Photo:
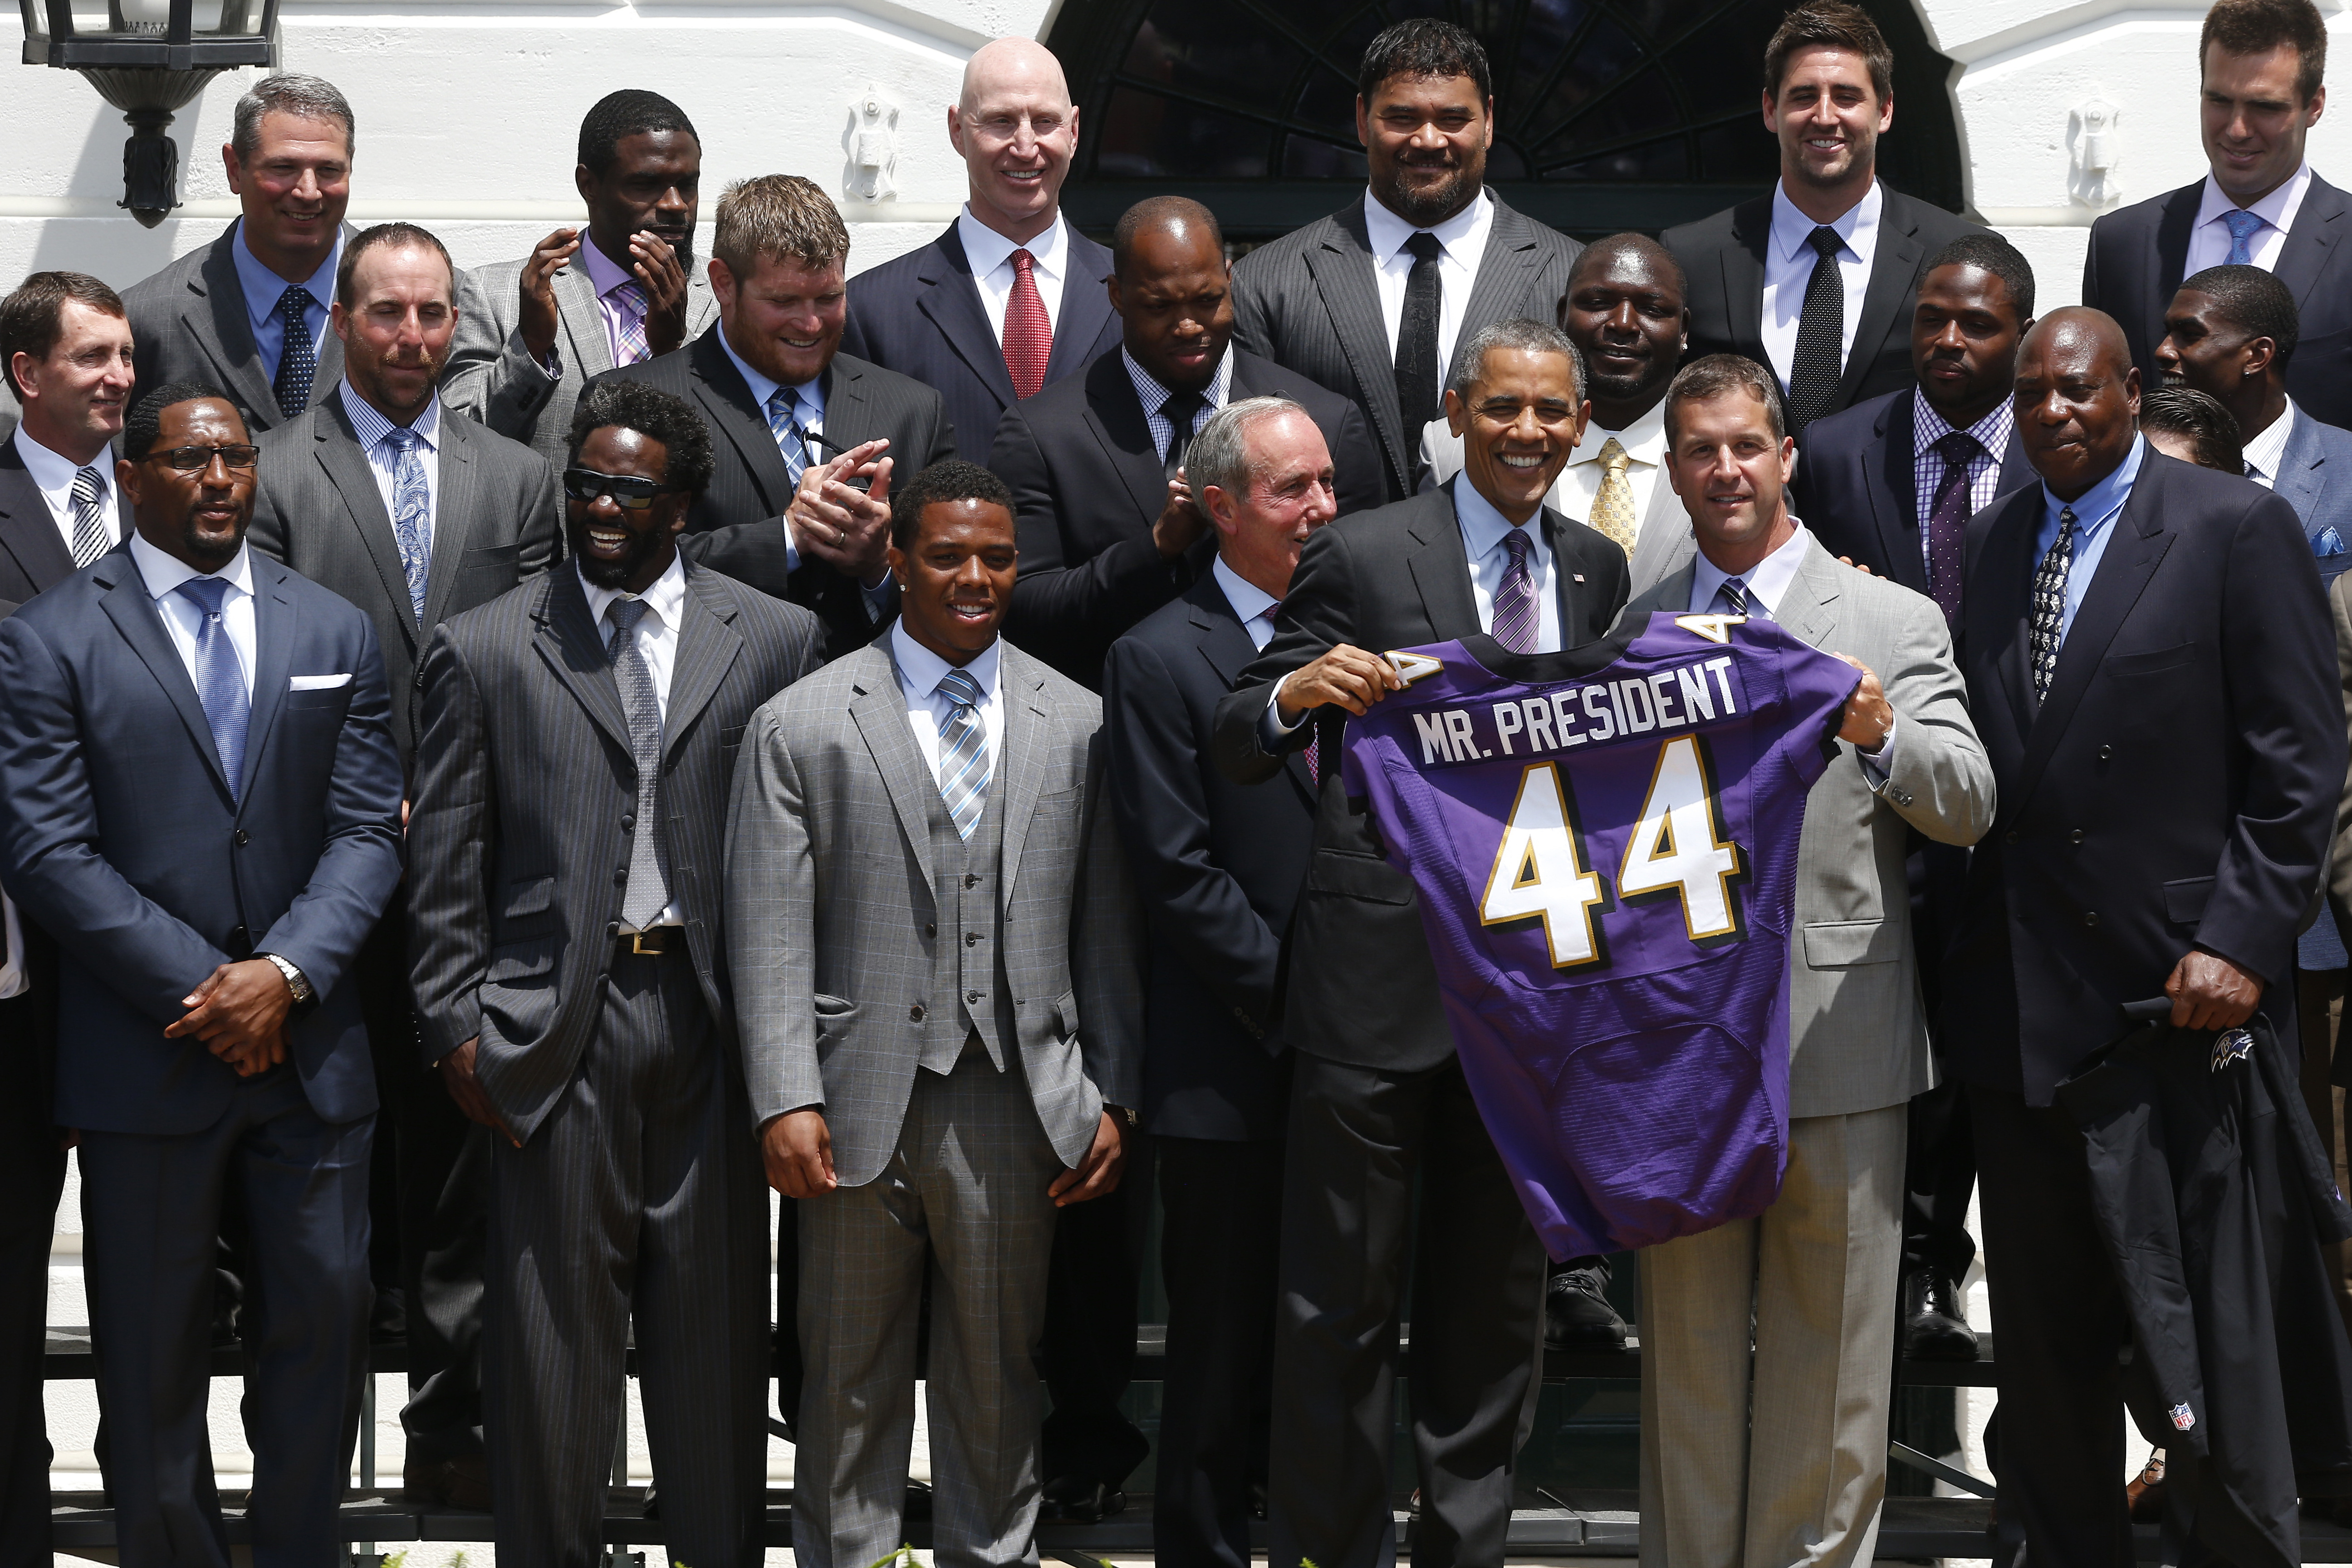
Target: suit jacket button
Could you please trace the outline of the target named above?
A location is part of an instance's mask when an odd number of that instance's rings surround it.
[[[2003,841],[2005,844],[2013,845],[2019,842],[2020,837],[2019,831],[2011,830],[2005,833]]]
[[[2085,927],[2095,927],[2098,923],[2098,917],[2095,911],[2084,911],[2083,918],[2083,923]]]
[[[635,820],[634,814],[624,814],[619,821],[625,831],[633,831]]]
[[[976,990],[967,992],[966,999],[969,1004],[979,1004],[982,999],[983,993]]]
[[[937,928],[936,924],[927,923],[924,926],[924,935],[928,937],[936,937]]]
[[[924,1020],[926,1014],[926,1009],[922,1004],[917,1003],[910,1007],[909,1014],[910,1021],[920,1022]]]
[[[2071,842],[2078,845],[2084,842],[2085,835],[2083,830],[2079,828],[2071,831],[2070,838]]]
[[[2112,758],[2112,746],[2103,745],[2097,748],[2096,757],[2099,761],[2105,762]]]
[[[627,878],[627,869],[624,867],[616,870],[614,880],[616,885],[625,885]]]
[[[611,939],[617,939],[621,934],[621,927],[619,923],[617,921],[608,923],[607,931],[607,936]]]
[[[235,831],[233,838],[234,844],[237,847],[246,847],[249,842],[249,834],[246,830],[240,829]]]
[[[963,885],[967,888],[976,886],[979,880],[978,875],[971,873],[967,873],[963,880]]]
[[[968,933],[965,938],[967,947],[975,946],[980,939],[979,935]]]

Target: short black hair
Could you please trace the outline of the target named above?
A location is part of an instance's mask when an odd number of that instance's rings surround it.
[[[2005,237],[1989,231],[1958,235],[1933,255],[1922,275],[1946,266],[1965,266],[1989,272],[2001,280],[2017,311],[2020,326],[2034,318],[2036,287],[2032,268],[2023,255]]]
[[[399,249],[427,248],[438,254],[450,276],[449,302],[454,308],[457,287],[453,262],[443,242],[426,229],[413,224],[396,221],[376,225],[360,233],[344,246],[338,264],[335,285],[336,300],[349,312],[356,306],[352,295],[352,282],[358,260],[375,248]]]
[[[217,401],[236,406],[225,392],[208,384],[191,381],[163,384],[136,400],[126,420],[122,438],[122,455],[133,462],[144,461],[159,438],[161,415],[167,408],[184,402],[202,400]]]
[[[1625,231],[1592,242],[1572,261],[1555,313],[1558,324],[1565,329],[1570,308],[1570,299],[1580,277],[1590,268],[1598,267],[1622,255],[1635,256],[1670,278],[1676,293],[1687,298],[1688,287],[1684,267],[1659,240],[1639,232]]]
[[[2274,345],[2273,367],[2284,373],[2299,341],[2299,313],[2290,287],[2264,269],[2248,265],[2224,265],[2210,267],[2186,279],[2179,287],[2182,291],[2196,289],[2215,301],[2227,319],[2252,336],[2271,338]]]
[[[1004,481],[982,465],[959,459],[946,459],[923,469],[902,486],[895,487],[891,497],[890,543],[903,552],[912,548],[922,510],[929,505],[975,499],[1002,506],[1010,516],[1013,508],[1012,494]]]
[[[584,117],[579,134],[577,158],[593,174],[602,179],[616,160],[618,141],[635,134],[683,131],[699,142],[698,133],[683,110],[667,98],[647,89],[619,89],[600,99]]]
[[[1416,78],[1467,76],[1475,82],[1481,103],[1492,98],[1491,71],[1486,53],[1475,36],[1457,25],[1432,18],[1415,18],[1392,25],[1379,34],[1365,49],[1359,69],[1359,96],[1368,106],[1381,84],[1398,77]]]
[[[2137,423],[2141,431],[2179,434],[2190,439],[2200,465],[2235,475],[2244,474],[2241,425],[2227,407],[2209,394],[2186,386],[2164,385],[2143,392]]]
[[[2295,48],[2298,58],[2296,89],[2301,103],[2308,104],[2323,85],[2328,37],[2326,23],[2313,0],[2220,0],[2208,10],[2200,29],[2199,57],[2200,85],[2210,47],[2216,45],[2229,54],[2242,57],[2266,54],[2283,45]]]
[[[1203,227],[1222,251],[1223,241],[1221,228],[1213,214],[1201,203],[1182,196],[1163,195],[1147,198],[1133,204],[1119,218],[1114,229],[1111,246],[1115,277],[1126,278],[1136,237],[1148,228],[1180,225]]]
[[[691,404],[654,386],[635,381],[615,380],[593,382],[577,402],[569,437],[567,464],[575,465],[588,437],[600,428],[623,427],[661,443],[666,449],[664,481],[675,488],[698,496],[708,486],[715,468],[713,447],[705,420]]]

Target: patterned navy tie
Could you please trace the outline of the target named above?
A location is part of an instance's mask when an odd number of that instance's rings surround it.
[[[991,779],[991,768],[984,730],[975,708],[982,695],[976,679],[964,670],[951,670],[940,679],[936,691],[952,705],[951,715],[940,733],[940,787],[948,813],[961,838],[968,840],[982,813]]]
[[[2037,700],[2045,696],[2053,679],[2061,643],[2065,599],[2074,550],[2074,536],[2077,519],[2071,507],[2062,507],[2059,532],[2039,565],[2033,584],[2030,652],[2032,683]]]
[[[216,755],[229,784],[233,800],[241,798],[242,772],[250,713],[250,697],[238,656],[225,626],[221,610],[232,584],[217,577],[197,577],[180,583],[174,591],[196,607],[201,614],[195,643],[195,687],[215,745]]]
[[[413,429],[395,427],[383,437],[384,444],[394,449],[393,523],[415,617],[422,623],[429,562],[431,519],[431,494],[420,455],[422,438]]]
[[[316,348],[304,313],[314,298],[300,285],[289,285],[280,297],[277,309],[283,321],[284,335],[278,367],[272,389],[282,418],[290,420],[308,409],[316,371]]]
[[[1508,650],[1521,653],[1537,653],[1540,621],[1537,592],[1528,563],[1529,541],[1522,526],[1507,528],[1503,540],[1510,557],[1494,602],[1492,637]]]

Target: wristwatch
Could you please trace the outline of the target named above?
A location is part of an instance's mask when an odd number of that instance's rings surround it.
[[[295,1009],[299,1011],[309,1008],[315,1000],[315,989],[298,967],[286,958],[272,953],[263,953],[256,956],[266,959],[275,966],[284,978],[292,995]]]

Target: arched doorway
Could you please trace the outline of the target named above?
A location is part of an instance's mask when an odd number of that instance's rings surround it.
[[[1365,175],[1352,121],[1354,74],[1363,46],[1384,26],[1412,15],[1442,15],[1480,36],[1494,64],[1498,130],[1487,177],[1517,207],[1580,236],[1633,228],[1655,231],[1763,191],[1775,176],[1776,151],[1758,115],[1761,51],[1789,0],[1067,0],[1045,40],[1062,59],[1082,112],[1080,151],[1065,202],[1083,228],[1102,231],[1133,201],[1164,192],[1192,195],[1212,206],[1234,239],[1267,238],[1338,207]],[[1948,87],[1953,63],[1934,51],[1910,0],[1864,0],[1895,53],[1896,129],[1882,143],[1881,170],[1899,189],[1957,210],[1964,200],[1960,141]]]

